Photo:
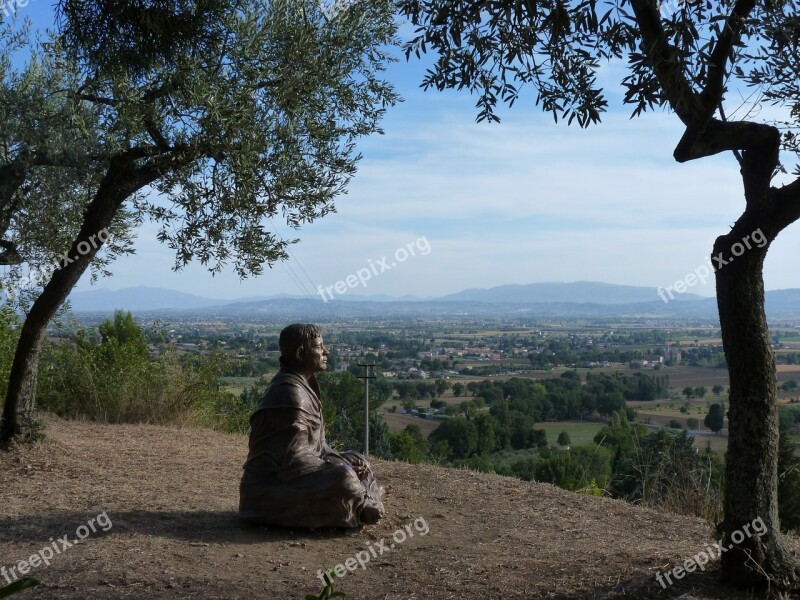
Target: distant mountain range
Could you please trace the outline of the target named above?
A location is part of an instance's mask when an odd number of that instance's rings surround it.
[[[544,283],[503,285],[486,289],[467,289],[438,299],[444,301],[494,302],[512,303],[589,303],[607,305],[630,304],[660,301],[655,289],[648,287],[619,285],[595,282],[579,281],[568,283]],[[675,294],[675,301],[704,300],[705,297],[694,294]]]
[[[73,293],[69,298],[73,310],[79,312],[103,312],[118,309],[133,311],[175,309],[192,309],[229,304],[232,300],[216,299],[208,298],[169,289],[143,286],[115,290],[101,289]],[[269,297],[254,297],[237,300],[235,302],[266,301]]]
[[[443,317],[457,315],[529,317],[646,318],[692,318],[713,319],[717,317],[716,299],[687,293],[676,295],[675,300],[665,303],[657,294],[655,288],[580,281],[569,283],[538,283],[523,285],[506,285],[485,289],[470,289],[438,298],[342,295],[325,303],[318,294],[310,297],[283,295],[229,300],[209,298],[168,289],[142,286],[113,291],[101,289],[75,293],[69,296],[73,311],[107,313],[119,309],[141,312],[188,312],[206,315],[290,318],[376,318],[398,316]],[[800,318],[800,289],[768,291],[766,297],[767,314],[772,318]]]

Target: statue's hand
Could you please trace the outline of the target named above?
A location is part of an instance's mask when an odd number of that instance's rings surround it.
[[[367,462],[361,457],[357,455],[353,454],[349,454],[347,458],[353,468],[360,477],[367,474],[369,471],[369,466]]]

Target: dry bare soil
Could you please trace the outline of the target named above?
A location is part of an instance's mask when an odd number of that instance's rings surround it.
[[[704,549],[712,540],[711,527],[702,520],[636,507],[620,501],[587,497],[542,484],[528,483],[499,476],[374,460],[374,468],[386,491],[387,516],[379,524],[352,531],[242,528],[237,521],[238,483],[246,449],[246,437],[204,430],[143,426],[114,426],[64,421],[49,417],[46,442],[0,454],[0,565],[9,569],[67,536],[71,544],[79,534],[86,539],[56,554],[49,566],[40,565],[29,574],[42,580],[41,587],[17,596],[22,599],[208,599],[261,598],[299,600],[322,589],[316,573],[323,566],[333,567],[371,546],[377,556],[336,582],[349,599],[550,599],[677,598],[698,600],[760,597],[722,589],[716,582],[716,569],[691,575],[664,591],[654,580],[656,570],[670,568]],[[392,537],[398,529],[415,533],[400,544]],[[103,513],[92,531],[79,528]],[[99,525],[111,523],[105,533]]]

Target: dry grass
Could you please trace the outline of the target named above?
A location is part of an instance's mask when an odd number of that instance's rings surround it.
[[[110,531],[93,535],[33,572],[44,584],[19,598],[48,599],[268,598],[297,600],[320,589],[316,570],[339,563],[421,516],[429,524],[429,535],[417,535],[337,583],[350,599],[540,599],[681,598],[685,600],[748,598],[717,587],[714,571],[691,575],[665,592],[654,581],[655,570],[669,568],[702,550],[711,540],[711,527],[701,520],[632,506],[620,501],[587,497],[542,484],[529,483],[493,475],[375,460],[376,475],[388,489],[386,518],[380,523],[357,531],[241,529],[236,518],[240,469],[246,453],[246,438],[206,430],[124,425],[109,426],[63,421],[52,417],[48,419],[48,441],[0,455],[0,566],[12,566],[51,543],[48,538],[74,534],[77,527],[105,510],[114,524]]]

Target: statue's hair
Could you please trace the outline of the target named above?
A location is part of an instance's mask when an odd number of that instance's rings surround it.
[[[322,331],[317,325],[311,324],[294,323],[286,327],[280,332],[279,343],[281,354],[280,361],[283,366],[291,368],[299,366],[297,358],[297,353],[298,349],[305,349],[309,347],[315,338],[321,337]]]

